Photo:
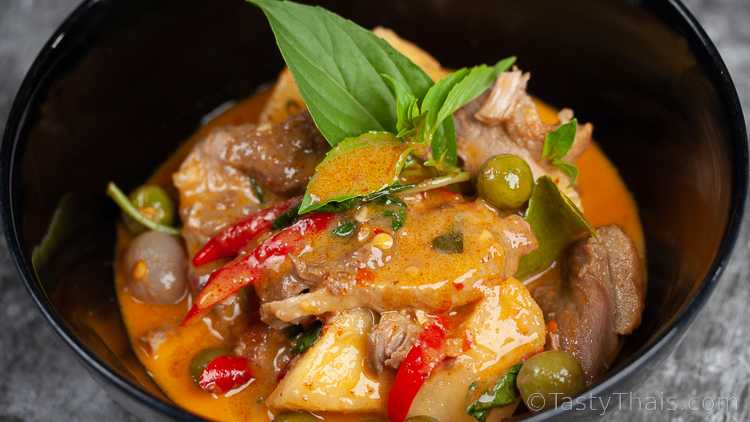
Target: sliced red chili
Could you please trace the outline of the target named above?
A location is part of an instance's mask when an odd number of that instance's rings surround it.
[[[202,372],[198,384],[202,389],[213,393],[225,393],[246,383],[253,377],[249,367],[248,360],[244,357],[227,355],[223,355],[215,358],[208,363]]]
[[[194,266],[201,266],[222,258],[232,258],[255,237],[271,228],[274,221],[288,210],[299,202],[299,198],[294,198],[281,202],[252,214],[239,222],[224,229],[209,240],[195,255],[192,261]]]
[[[355,279],[360,282],[369,282],[374,280],[376,275],[375,272],[367,268],[360,268],[356,270]]]
[[[198,295],[192,307],[182,321],[183,326],[195,317],[228,298],[241,289],[258,281],[263,273],[265,263],[269,258],[285,256],[301,248],[304,239],[326,229],[331,223],[334,218],[334,213],[318,213],[303,217],[294,224],[278,232],[262,243],[250,254],[237,258],[212,273],[206,285]]]
[[[388,415],[391,422],[403,422],[408,414],[410,407],[420,388],[429,377],[434,368],[445,358],[443,347],[446,337],[446,327],[441,319],[425,327],[417,342],[411,349],[399,367],[388,398]]]

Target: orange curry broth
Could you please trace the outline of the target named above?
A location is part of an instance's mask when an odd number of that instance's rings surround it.
[[[132,236],[123,228],[119,226],[115,277],[117,293],[122,315],[135,354],[166,395],[178,405],[209,419],[235,421],[258,421],[269,420],[271,415],[262,402],[275,387],[275,380],[255,379],[250,385],[233,395],[216,395],[203,392],[191,379],[188,368],[193,355],[204,348],[222,346],[222,341],[212,334],[206,324],[200,323],[191,324],[162,335],[154,334],[165,328],[177,327],[189,307],[188,298],[175,305],[155,305],[138,302],[124,289],[125,281],[121,260]],[[617,224],[632,238],[643,257],[644,240],[636,205],[616,170],[595,143],[577,161],[580,171],[578,184],[585,215],[594,226]],[[165,162],[147,183],[160,185],[174,193],[171,177],[196,143],[207,135],[209,131],[218,126],[255,122],[267,100],[269,91],[264,91],[239,103],[204,125]],[[366,414],[349,415],[321,414],[326,421],[367,420],[375,416]],[[537,101],[537,106],[545,123],[554,123],[558,120],[555,110]],[[550,271],[537,282],[559,277],[558,271]]]

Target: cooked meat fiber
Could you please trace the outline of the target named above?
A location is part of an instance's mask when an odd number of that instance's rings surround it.
[[[568,179],[561,171],[542,158],[545,135],[556,127],[543,123],[532,99],[525,90],[530,76],[515,69],[500,75],[493,87],[476,99],[457,111],[454,115],[457,136],[458,152],[467,170],[475,174],[486,160],[498,154],[512,154],[520,156],[529,164],[535,179],[548,174],[570,198],[580,206],[580,200],[578,194],[573,187],[569,186]],[[574,161],[590,143],[593,127],[589,124],[579,125],[574,144],[564,160]],[[563,110],[560,114],[561,121],[565,122],[573,118],[571,110]]]
[[[368,346],[371,364],[378,374],[386,367],[397,369],[416,341],[421,330],[420,326],[410,314],[404,311],[391,311],[382,314],[380,320],[370,333],[368,339]]]
[[[560,347],[574,355],[581,364],[588,384],[595,382],[612,364],[620,348],[619,335],[629,334],[639,326],[645,299],[645,286],[643,270],[637,251],[631,240],[617,226],[608,226],[597,229],[597,237],[590,237],[573,245],[569,252],[565,278],[561,285],[546,285],[534,289],[533,295],[549,319],[557,320]]]
[[[224,227],[262,207],[257,191],[257,185],[263,189],[267,200],[272,200],[277,195],[289,195],[303,191],[318,162],[323,158],[327,145],[307,113],[303,112],[291,117],[279,124],[244,125],[220,127],[211,132],[205,139],[196,145],[173,178],[180,195],[180,215],[184,225],[183,233],[191,253],[201,246],[211,236]]]

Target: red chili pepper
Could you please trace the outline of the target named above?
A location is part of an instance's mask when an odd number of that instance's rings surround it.
[[[224,229],[213,237],[197,252],[192,261],[194,266],[201,266],[222,258],[231,258],[237,255],[241,248],[248,244],[253,238],[269,229],[275,220],[299,201],[299,198],[293,198],[252,214],[239,222]]]
[[[391,422],[403,422],[407,415],[414,399],[422,385],[429,377],[433,369],[444,359],[445,355],[442,349],[445,342],[446,330],[443,321],[440,319],[424,328],[417,342],[411,349],[399,367],[388,398],[388,415]]]
[[[200,375],[199,386],[204,390],[214,393],[225,393],[233,389],[241,386],[250,380],[252,376],[249,366],[248,361],[245,357],[227,355],[223,355],[215,358],[208,363]]]
[[[375,279],[375,275],[376,275],[372,270],[365,268],[358,268],[355,274],[355,279],[360,282],[368,281],[372,281]]]
[[[195,317],[226,299],[244,287],[254,283],[262,276],[265,262],[271,257],[283,257],[297,250],[306,236],[312,235],[324,230],[329,226],[334,218],[334,213],[317,213],[302,218],[292,225],[283,229],[262,243],[250,254],[238,258],[215,271],[211,274],[208,281],[195,300],[195,302],[183,320],[182,325],[186,324]]]

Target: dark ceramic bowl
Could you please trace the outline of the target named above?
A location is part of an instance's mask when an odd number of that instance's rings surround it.
[[[228,100],[243,98],[273,79],[283,65],[262,13],[238,0],[102,0],[84,2],[61,26],[41,52],[22,85],[10,115],[1,151],[0,201],[6,238],[22,279],[45,317],[99,382],[124,406],[149,420],[159,417],[189,419],[194,417],[169,402],[149,380],[129,349],[115,302],[111,275],[116,209],[102,196],[107,180],[118,180],[127,190],[141,183],[200,123],[201,117]],[[742,114],[733,84],[717,51],[693,17],[678,1],[507,1],[391,0],[374,2],[326,1],[325,6],[368,27],[385,24],[427,49],[448,66],[458,67],[517,54],[522,67],[533,72],[532,91],[553,104],[571,106],[583,120],[595,122],[597,139],[621,171],[638,202],[647,237],[649,282],[648,301],[642,327],[633,335],[608,377],[588,392],[598,397],[635,388],[674,348],[709,297],[731,253],[742,215],[748,174],[747,142]],[[533,419],[575,415],[559,409],[536,415]],[[106,336],[91,326],[92,319],[111,326]]]

